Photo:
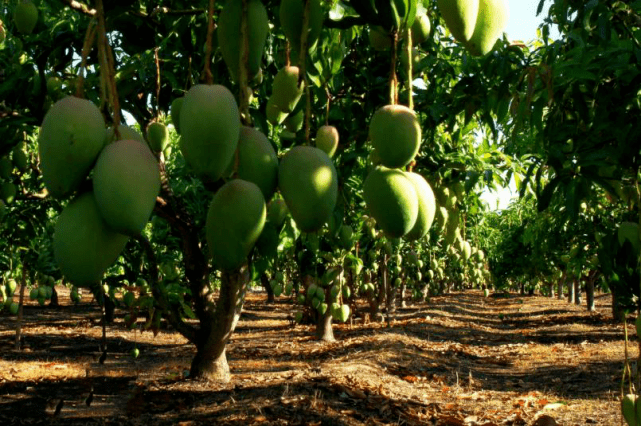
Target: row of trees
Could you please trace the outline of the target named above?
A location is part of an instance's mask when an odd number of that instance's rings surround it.
[[[237,95],[244,121],[264,133],[280,158],[294,146],[311,144],[314,131],[327,123],[337,128],[341,141],[332,159],[338,178],[338,198],[327,224],[319,232],[301,233],[292,217],[282,213],[283,200],[277,194],[267,205],[267,224],[246,264],[233,271],[220,270],[210,262],[205,233],[207,211],[214,194],[226,181],[202,182],[182,155],[178,134],[172,130],[169,146],[157,156],[164,181],[150,221],[140,236],[130,239],[116,263],[91,288],[110,314],[118,303],[129,310],[128,322],[145,313],[149,329],[157,330],[163,317],[197,348],[191,376],[227,380],[229,376],[224,349],[242,309],[243,294],[250,282],[261,283],[269,293],[295,294],[299,305],[295,319],[316,321],[319,338],[333,339],[331,323],[355,314],[357,297],[368,300],[371,314],[384,310],[390,320],[397,295],[411,292],[418,300],[453,289],[529,283],[585,280],[613,291],[615,308],[632,306],[633,295],[639,295],[636,243],[618,237],[621,222],[638,222],[638,172],[639,140],[635,120],[641,107],[637,101],[639,8],[635,3],[606,0],[591,2],[550,1],[550,11],[537,39],[529,44],[499,39],[493,52],[478,58],[453,39],[435,2],[391,1],[407,13],[395,24],[364,11],[360,1],[321,2],[323,28],[298,64],[306,83],[303,98],[292,112],[274,120],[267,108],[277,71],[298,59],[291,39],[281,30],[280,1],[263,0],[270,26],[255,79],[233,76],[223,56],[215,25],[225,4],[221,2],[121,2],[40,0],[36,25],[30,34],[21,34],[11,17],[17,1],[0,6],[5,38],[0,44],[0,155],[11,163],[2,181],[16,190],[15,197],[3,190],[0,265],[5,283],[11,279],[34,286],[48,276],[63,280],[51,247],[54,221],[67,203],[46,194],[37,152],[38,127],[53,103],[82,89],[84,96],[98,105],[108,125],[121,124],[119,107],[133,116],[141,137],[152,120],[171,125],[171,104],[196,83],[209,80],[225,86]],[[424,176],[433,188],[437,201],[435,220],[427,236],[414,242],[385,237],[370,215],[362,195],[363,182],[378,160],[368,140],[368,123],[376,110],[390,101],[390,89],[400,102],[412,106],[422,130],[421,147],[410,169]],[[501,214],[489,212],[478,194],[507,185],[514,178],[524,200]],[[431,23],[427,37],[413,45],[406,29],[415,16],[427,17]],[[382,35],[401,42],[382,46],[372,41],[382,24],[391,30]],[[557,25],[563,38],[554,42],[547,37],[549,26]],[[109,49],[113,50],[113,72],[104,66]],[[96,28],[107,37],[91,40]]]

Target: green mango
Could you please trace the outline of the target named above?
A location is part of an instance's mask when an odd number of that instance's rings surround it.
[[[14,200],[17,194],[17,188],[13,183],[9,182],[5,182],[0,185],[0,199],[4,200],[5,204],[11,204]]]
[[[30,0],[20,0],[13,10],[13,21],[19,33],[26,35],[31,34],[35,28],[38,20],[38,9],[34,3]]]
[[[44,118],[39,137],[39,150],[40,162],[44,183],[51,196],[58,198],[66,197],[76,190],[86,178],[104,145],[105,135],[105,127],[104,120],[97,106],[87,100],[69,96],[58,101],[49,109]]]
[[[124,248],[129,237],[112,230],[102,218],[95,200],[93,192],[90,191],[76,197],[64,208],[58,218],[54,229],[53,242],[54,257],[61,271],[69,281],[78,286],[89,286],[100,282],[106,269],[114,263]]]
[[[472,55],[483,56],[491,52],[498,39],[503,32],[507,24],[509,15],[507,0],[479,0],[479,9],[474,32],[471,38],[463,43]]]
[[[217,191],[213,198],[208,211],[206,223],[206,234],[210,252],[216,265],[226,270],[235,270],[243,264],[262,232],[266,219],[266,205],[260,188],[253,183],[239,179],[235,179],[228,182]]]
[[[429,37],[431,30],[431,23],[427,14],[422,14],[416,16],[414,21],[411,27],[411,37],[413,45],[417,45],[422,43],[426,41]]]
[[[282,111],[278,105],[274,101],[273,97],[269,97],[269,98],[266,104],[266,116],[268,121],[274,126],[279,125],[287,118],[288,114]]]
[[[255,183],[261,190],[266,201],[271,199],[276,189],[278,176],[278,159],[272,145],[264,134],[254,128],[243,126],[240,131],[240,135],[238,145],[238,166],[237,170],[238,178]],[[235,161],[234,157],[231,161]]]
[[[217,36],[223,59],[227,66],[233,79],[239,82],[240,70],[240,60],[243,50],[241,33],[242,1],[234,0],[227,0],[218,18]],[[261,0],[247,0],[247,36],[248,42],[247,73],[248,81],[252,80],[259,72],[269,27],[267,12]]]
[[[334,156],[339,143],[339,134],[337,130],[334,126],[326,125],[322,125],[317,131],[315,142],[316,147],[324,151],[330,158]]]
[[[419,210],[419,202],[414,185],[404,172],[383,167],[378,167],[369,173],[363,184],[363,196],[371,215],[388,237],[399,238],[410,232],[416,223]]]
[[[375,112],[369,125],[369,136],[375,151],[379,155],[382,165],[389,168],[397,168],[404,167],[412,161],[418,152],[421,141],[421,128],[415,113],[404,105],[386,105]]]
[[[281,25],[286,37],[289,42],[294,57],[298,56],[297,52],[300,50],[305,6],[305,0],[281,0],[279,14]],[[320,34],[322,28],[324,16],[320,0],[308,0],[310,3],[310,9],[307,42],[308,49],[314,46]]]
[[[149,145],[153,152],[157,153],[165,150],[169,142],[169,133],[167,128],[164,124],[157,122],[151,122],[147,128],[147,137]]]
[[[134,129],[128,126],[123,125],[119,125],[118,130],[119,136],[115,135],[114,127],[112,126],[108,127],[105,132],[105,140],[104,142],[105,146],[114,142],[121,140],[135,140],[140,142],[146,145],[146,141],[140,133]]]
[[[149,220],[161,187],[160,175],[158,162],[146,145],[134,140],[121,140],[108,145],[102,151],[95,165],[93,179],[93,192],[101,215],[105,221],[113,230],[122,234],[133,236],[140,234]]]
[[[298,228],[304,232],[314,232],[320,229],[329,219],[336,204],[338,193],[338,176],[333,163],[326,153],[317,148],[306,146],[296,146],[286,153],[280,162],[278,179],[283,198]]]
[[[382,27],[378,26],[370,26],[368,32],[368,39],[370,44],[375,50],[380,51],[385,51],[390,49],[392,45],[392,38],[389,33],[385,31]]]
[[[437,0],[437,6],[449,30],[456,39],[461,42],[465,42],[471,39],[474,34],[480,9],[480,0]]]
[[[409,241],[417,240],[424,237],[430,229],[434,219],[436,211],[436,203],[434,194],[430,186],[423,176],[419,174],[411,172],[406,172],[405,175],[413,184],[418,198],[419,210],[416,222],[414,226],[405,237]]]
[[[184,98],[180,114],[180,127],[181,131],[180,146],[181,151],[186,161],[200,178],[206,182],[215,182],[220,178],[232,159],[237,148],[240,134],[240,117],[237,103],[234,96],[225,86],[199,84],[190,88]]]
[[[270,100],[284,113],[291,113],[294,109],[302,96],[304,89],[303,83],[299,81],[300,71],[298,67],[294,66],[287,66],[280,69],[274,78]]]
[[[13,164],[10,159],[6,157],[2,157],[1,159],[0,157],[0,178],[5,179],[9,179],[13,170]]]
[[[281,228],[289,212],[286,204],[284,200],[280,198],[274,198],[269,204],[267,216],[267,220],[274,225],[277,230]]]
[[[179,134],[181,133],[180,128],[180,114],[184,100],[184,97],[180,97],[174,99],[171,104],[170,109],[170,113],[171,121],[175,128],[177,133]]]

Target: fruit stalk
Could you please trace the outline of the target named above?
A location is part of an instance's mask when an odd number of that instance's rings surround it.
[[[310,128],[311,106],[310,91],[307,83],[306,70],[306,60],[308,44],[308,39],[311,3],[309,0],[305,0],[302,29],[300,50],[299,63],[299,68],[300,72],[299,79],[299,85],[304,83],[305,89],[306,104],[305,113],[305,140],[308,145],[310,142]]]
[[[95,40],[96,34],[96,22],[93,18],[88,25],[86,34],[83,46],[82,53],[80,69],[80,73],[76,82],[77,83],[75,96],[83,99],[83,90],[85,75],[87,58],[90,52]]]
[[[412,28],[408,28],[407,33],[407,48],[406,46],[408,61],[407,69],[408,79],[407,83],[408,85],[408,108],[413,111],[413,86],[412,82],[413,78],[413,47],[411,29]]]
[[[248,27],[247,23],[248,19],[248,0],[242,0],[242,7],[240,31],[241,43],[242,52],[241,50],[239,73],[239,82],[240,90],[239,97],[240,103],[239,107],[241,120],[244,125],[251,126],[251,118],[249,112],[249,104],[250,90],[248,83],[248,69],[249,47],[249,42]]]
[[[16,350],[20,350],[21,332],[21,328],[23,315],[24,292],[26,287],[27,269],[28,266],[26,260],[23,263],[23,267],[19,299],[19,306],[18,317],[16,326],[15,347]]]
[[[393,105],[397,104],[398,98],[397,86],[398,84],[396,73],[397,50],[398,38],[398,33],[395,29],[392,35],[391,58],[391,62],[389,80],[389,104]]]
[[[101,78],[107,88],[108,99],[113,109],[113,114],[114,132],[118,140],[120,137],[119,127],[121,114],[115,80],[114,57],[106,36],[106,30],[104,9],[102,0],[97,0],[96,5],[98,12],[98,46],[101,70]]]
[[[212,49],[212,41],[215,25],[213,20],[214,0],[209,0],[208,12],[207,16],[208,22],[207,34],[206,39],[206,46],[204,62],[204,77],[206,84],[213,85],[213,77],[210,66]]]

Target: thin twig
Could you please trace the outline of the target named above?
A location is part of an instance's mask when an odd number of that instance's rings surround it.
[[[95,16],[97,12],[96,9],[92,9],[88,6],[75,0],[63,0],[66,4],[72,8],[90,16]]]
[[[86,65],[87,59],[95,40],[96,32],[96,20],[92,19],[89,23],[87,29],[83,46],[82,52],[82,56],[80,68],[80,73],[77,81],[76,92],[75,96],[79,98],[83,98],[83,89],[85,77],[86,69]]]
[[[249,54],[249,43],[248,20],[248,0],[242,0],[242,6],[240,32],[241,46],[241,51],[239,67],[239,87],[240,112],[242,123],[251,127],[251,118],[249,112],[249,99],[251,91],[248,84],[249,74],[248,66]]]
[[[213,34],[215,27],[213,19],[214,0],[209,0],[208,15],[207,13],[208,24],[206,40],[205,62],[204,67],[204,77],[206,84],[213,85],[213,77],[210,66],[212,50],[212,44]]]
[[[396,67],[397,55],[398,33],[395,29],[392,35],[391,58],[390,70],[389,81],[389,101],[391,105],[397,104],[397,86]]]
[[[413,77],[413,49],[411,33],[411,29],[408,28],[406,37],[407,41],[407,47],[408,63],[407,67],[408,79],[408,94],[409,98],[408,103],[408,107],[411,111],[414,109],[413,98],[413,83],[412,85]]]
[[[310,19],[311,1],[309,0],[305,0],[305,7],[303,17],[302,30],[299,55],[298,61],[299,65],[299,84],[304,84],[305,88],[306,105],[305,114],[305,140],[308,145],[310,142],[310,130],[311,108],[311,95],[306,75],[306,60],[308,44],[309,24]]]

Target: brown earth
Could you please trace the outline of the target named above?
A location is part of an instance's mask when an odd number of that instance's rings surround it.
[[[23,349],[14,350],[16,317],[0,314],[0,425],[46,424],[63,425],[449,425],[473,426],[512,425],[620,425],[619,402],[624,353],[624,327],[609,320],[609,295],[598,296],[596,314],[559,300],[535,296],[484,297],[477,290],[433,298],[429,304],[414,304],[397,312],[397,319],[391,327],[375,322],[335,325],[336,343],[322,343],[314,340],[311,326],[291,326],[287,316],[295,309],[286,297],[271,305],[266,304],[263,293],[249,293],[241,320],[227,351],[233,378],[229,384],[192,382],[186,377],[195,348],[173,330],[162,330],[155,338],[152,333],[125,329],[121,310],[115,324],[107,328],[108,355],[104,364],[98,364],[101,331],[99,308],[87,300],[77,306],[70,305],[66,289],[60,287],[61,308],[40,307],[30,300],[25,307]],[[638,356],[637,342],[630,343],[630,357]],[[141,354],[136,360],[128,354],[137,345]],[[635,341],[633,325],[628,328]]]

